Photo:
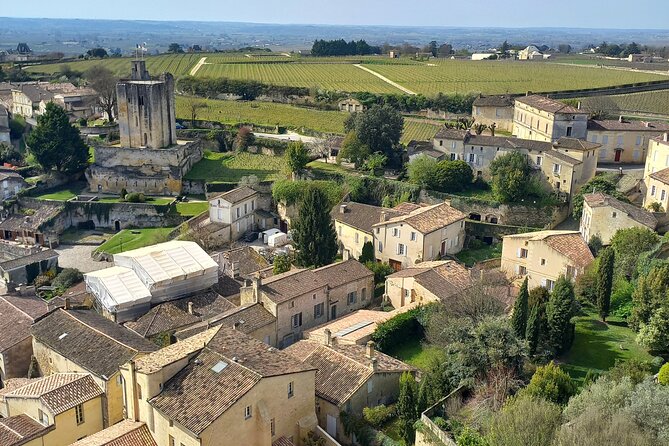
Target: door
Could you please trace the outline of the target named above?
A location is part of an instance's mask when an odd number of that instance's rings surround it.
[[[331,310],[330,320],[333,320],[337,318],[337,306],[332,304],[330,312]]]
[[[441,242],[441,246],[440,251],[441,256],[444,256],[446,253],[446,240],[445,240]]]
[[[337,432],[337,418],[329,414],[327,416],[327,432],[332,438],[336,438]]]
[[[620,162],[622,150],[620,149],[616,149],[615,152],[615,156],[614,161],[616,162]]]
[[[402,266],[402,263],[396,260],[390,259],[389,260],[389,264],[393,269],[395,271],[400,271]]]

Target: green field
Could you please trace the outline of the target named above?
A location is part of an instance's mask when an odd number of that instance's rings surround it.
[[[405,144],[409,143],[412,140],[422,141],[431,140],[441,128],[443,126],[427,122],[421,122],[413,120],[409,120],[405,119],[403,134],[400,141]]]
[[[595,97],[584,98],[580,99],[585,107],[590,107],[604,109],[613,113],[623,111],[641,113],[645,112],[669,115],[669,90],[660,90],[656,91]]]
[[[198,119],[220,122],[228,124],[251,123],[270,126],[280,125],[297,130],[304,128],[326,133],[344,133],[344,121],[348,114],[336,111],[323,111],[288,105],[264,102],[246,102],[215,100],[206,100],[208,107],[198,112]],[[190,113],[187,108],[186,100],[182,97],[177,97],[177,118],[184,119],[190,119]]]
[[[622,360],[634,358],[649,362],[653,357],[635,342],[636,333],[628,327],[622,320],[612,317],[604,324],[595,313],[589,313],[575,318],[576,328],[575,340],[572,347],[568,353],[559,358],[560,365],[575,379],[582,381],[589,369],[599,373],[606,371],[614,366],[616,360]]]
[[[169,234],[174,228],[170,227],[164,228],[127,229],[125,229],[114,235],[114,236],[98,247],[96,251],[110,254],[114,254],[125,251],[159,243],[166,241]]]
[[[443,357],[443,351],[437,347],[428,345],[419,339],[410,339],[405,342],[394,347],[391,351],[384,352],[407,363],[422,370],[427,369],[433,359]]]
[[[192,217],[200,214],[204,212],[208,209],[208,201],[201,201],[199,202],[180,202],[176,204],[177,212],[181,215],[185,217]]]
[[[186,176],[186,180],[201,180],[209,182],[238,182],[245,176],[255,175],[260,181],[275,180],[287,176],[287,167],[285,161],[282,157],[277,157],[245,153],[207,153],[201,161],[194,165],[192,169]]]

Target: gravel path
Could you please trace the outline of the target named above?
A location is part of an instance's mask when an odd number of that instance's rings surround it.
[[[374,71],[373,70],[359,64],[354,64],[354,66],[367,72],[377,77],[385,82],[389,84],[410,95],[416,95],[417,93],[401,85]]]
[[[59,266],[63,268],[76,268],[85,273],[103,269],[112,266],[112,262],[99,262],[92,259],[91,254],[96,248],[96,246],[82,245],[61,245],[54,250],[59,253]]]

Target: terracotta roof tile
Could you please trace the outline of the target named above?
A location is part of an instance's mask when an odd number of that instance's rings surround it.
[[[4,299],[0,298],[0,352],[3,352],[20,342],[29,337],[31,333],[30,328],[34,320],[25,313],[14,306]]]
[[[592,150],[602,146],[600,144],[594,143],[579,139],[575,138],[565,137],[560,137],[552,146],[557,149],[584,150]]]
[[[114,425],[74,443],[69,446],[156,446],[156,443],[145,423],[131,420],[124,420]]]
[[[48,307],[46,302],[42,299],[35,296],[23,296],[12,294],[6,294],[0,297],[0,299],[4,300],[27,315],[34,320],[42,316],[48,312]]]
[[[514,107],[514,99],[512,96],[504,95],[493,95],[491,96],[480,96],[474,100],[473,105],[479,107]]]
[[[414,267],[407,268],[388,276],[389,279],[400,278],[413,277],[415,281],[440,299],[445,299],[454,295],[469,287],[472,283],[471,271],[455,261],[447,260],[448,261],[429,262],[429,267],[422,263]]]
[[[275,440],[272,444],[272,446],[295,446],[294,443],[284,436],[282,436]]]
[[[211,327],[223,326],[230,328],[234,328],[246,334],[250,334],[259,329],[275,322],[276,318],[261,304],[253,303],[251,304],[246,304],[228,311],[217,316],[180,331],[174,335],[179,339],[185,339],[197,334]]]
[[[336,288],[343,285],[365,278],[373,278],[373,273],[366,267],[355,259],[350,259],[345,261],[339,262],[316,269],[313,270],[321,279],[325,281],[330,289]]]
[[[386,212],[387,218],[391,218],[399,216],[403,214],[402,210],[392,209],[375,206],[354,202],[346,202],[334,207],[331,213],[332,218],[337,221],[372,235],[373,225],[381,221],[382,212]],[[346,206],[344,214],[341,211],[341,205]]]
[[[103,391],[96,383],[90,374],[68,373],[56,373],[34,381],[5,395],[5,399],[20,398],[39,399],[53,414],[57,415],[69,410],[78,405],[102,395]]]
[[[546,242],[548,245],[568,258],[573,262],[575,267],[587,267],[594,259],[594,258],[588,246],[578,233],[568,234],[554,235],[547,237]]]
[[[516,97],[515,101],[525,104],[537,109],[551,113],[580,114],[588,114],[587,111],[578,109],[559,101],[544,96],[536,95],[528,95],[530,96]]]
[[[650,173],[650,177],[654,179],[662,182],[665,184],[669,184],[669,168],[666,168],[651,174]]]
[[[658,133],[669,131],[669,124],[660,122],[630,121],[624,120],[589,120],[587,126],[588,130],[599,131],[644,131]]]
[[[323,279],[312,270],[306,269],[296,269],[261,280],[261,291],[271,300],[276,303],[284,302],[293,298],[325,287],[327,284]]]
[[[23,445],[36,438],[38,438],[55,429],[55,425],[45,426],[25,414],[5,418],[0,418],[0,445],[5,446],[18,446]]]
[[[624,213],[631,219],[648,227],[654,231],[658,224],[657,218],[650,212],[645,209],[636,206],[630,203],[623,202],[609,195],[599,192],[588,194],[584,194],[584,201],[592,208],[609,206]]]
[[[373,226],[381,226],[390,223],[404,222],[423,234],[428,234],[458,221],[466,218],[465,214],[450,206],[447,202],[427,207],[422,207],[413,211],[407,215],[393,218],[385,222],[376,224]]]
[[[216,199],[221,199],[227,201],[232,204],[237,203],[249,198],[258,193],[258,192],[251,188],[247,186],[242,186],[216,196],[210,199],[209,201]]]
[[[171,332],[194,324],[200,321],[200,318],[183,310],[171,302],[167,302],[154,307],[136,321],[132,322],[128,322],[123,325],[144,337],[151,337],[166,332]]]

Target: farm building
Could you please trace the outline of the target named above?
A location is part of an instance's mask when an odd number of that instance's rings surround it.
[[[350,113],[361,112],[365,111],[365,106],[359,101],[355,99],[350,98],[339,101],[338,106],[340,111],[344,111]]]
[[[472,108],[472,117],[478,123],[484,124],[489,126],[495,124],[497,129],[510,132],[513,128],[514,98],[508,95],[495,95],[493,96],[480,96],[474,100]]]

